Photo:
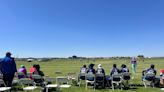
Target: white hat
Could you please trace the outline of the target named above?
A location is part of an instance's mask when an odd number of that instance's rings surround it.
[[[100,64],[98,64],[98,68],[101,68],[103,66]]]

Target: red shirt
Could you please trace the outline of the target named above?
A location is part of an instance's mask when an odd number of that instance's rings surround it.
[[[36,70],[36,68],[32,67],[31,67],[29,71],[32,75]]]

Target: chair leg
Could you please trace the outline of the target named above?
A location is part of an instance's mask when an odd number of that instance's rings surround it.
[[[143,83],[145,87],[146,89],[147,87],[147,86],[145,81],[143,81]]]
[[[85,88],[87,91],[87,87],[88,83],[86,81],[86,88]]]
[[[46,92],[48,92],[48,86],[46,89]]]

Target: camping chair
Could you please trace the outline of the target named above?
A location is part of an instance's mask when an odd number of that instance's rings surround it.
[[[82,80],[86,80],[86,73],[80,73],[78,76],[78,83],[79,87],[80,87]]]
[[[104,89],[105,85],[105,76],[102,72],[102,74],[96,74],[95,77],[95,83],[96,85],[94,86],[102,86]]]
[[[2,79],[0,79],[0,85],[3,85],[5,87],[0,87],[0,92],[2,91],[6,91],[10,92],[11,87],[6,87],[6,85]]]
[[[38,74],[34,74],[33,73],[32,78],[36,84],[37,85],[41,86],[45,83],[44,82],[43,78],[39,75]]]
[[[130,74],[129,72],[125,72],[123,73],[122,74],[123,78],[123,82],[127,83],[125,84],[123,85],[126,86],[126,85],[129,86],[129,80],[131,79]]]
[[[87,91],[88,84],[89,82],[92,86],[93,85],[95,91],[95,75],[93,74],[86,74],[86,79],[85,77],[86,81],[86,89]]]
[[[143,83],[145,87],[146,88],[147,88],[147,84],[152,86],[154,89],[154,85],[155,75],[154,73],[148,73],[144,76],[143,81]]]
[[[37,87],[36,88],[36,83],[32,80],[28,78],[22,78],[20,79],[19,80],[19,84],[21,84],[23,89],[25,92],[30,91],[34,91]]]
[[[56,78],[52,78],[46,77],[44,81],[45,86],[46,90],[46,92],[49,92],[47,91],[51,88],[57,88],[58,86],[56,83]]]
[[[122,91],[122,83],[123,79],[122,78],[122,74],[113,74],[111,80],[112,88],[114,91],[114,84],[117,84],[115,85],[120,86],[120,87]]]
[[[58,77],[56,78],[57,82],[56,80],[58,86],[60,89],[65,88],[70,88],[72,86],[70,85],[69,84],[69,79],[68,81],[67,77]]]

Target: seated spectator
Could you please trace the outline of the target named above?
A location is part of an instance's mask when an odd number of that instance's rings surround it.
[[[112,74],[116,74],[120,73],[120,70],[118,69],[116,64],[113,64],[113,68],[111,69],[110,76],[114,75]]]
[[[96,73],[94,67],[93,69],[94,65],[95,64],[90,64],[89,67],[88,71],[87,69],[87,74],[95,74]],[[93,81],[94,79],[94,77],[86,77],[86,80]]]
[[[35,65],[36,71],[33,72],[33,74],[37,74],[41,76],[44,76],[44,74],[40,69],[40,65],[38,64]]]
[[[83,65],[83,67],[81,67],[80,72],[81,73],[87,73],[87,69],[86,65]]]
[[[87,71],[88,74],[95,74],[95,69],[93,68],[94,66],[94,64],[90,64],[89,67],[89,69]]]
[[[162,69],[160,75],[160,85],[164,87],[164,69]]]
[[[85,80],[85,74],[87,73],[87,69],[86,65],[83,65],[80,70],[80,73],[78,77],[78,84],[80,84],[80,79],[83,80]]]
[[[29,70],[29,71],[32,75],[36,70],[36,64],[34,64]]]
[[[98,67],[96,71],[96,74],[104,74],[105,76],[105,71],[100,63],[99,65],[98,63]]]
[[[125,64],[122,64],[120,72],[122,73],[129,72],[129,70]]]
[[[24,65],[21,65],[21,68],[18,69],[18,79],[24,78],[27,77],[27,71]],[[19,73],[23,73],[25,75],[19,75]]]
[[[149,66],[151,67],[147,69],[142,71],[143,80],[144,79],[151,81],[152,79],[152,81],[155,80],[155,76],[157,73],[155,69],[154,70],[155,66],[155,64],[154,66],[153,64]],[[146,76],[146,75],[150,75],[151,76]]]

